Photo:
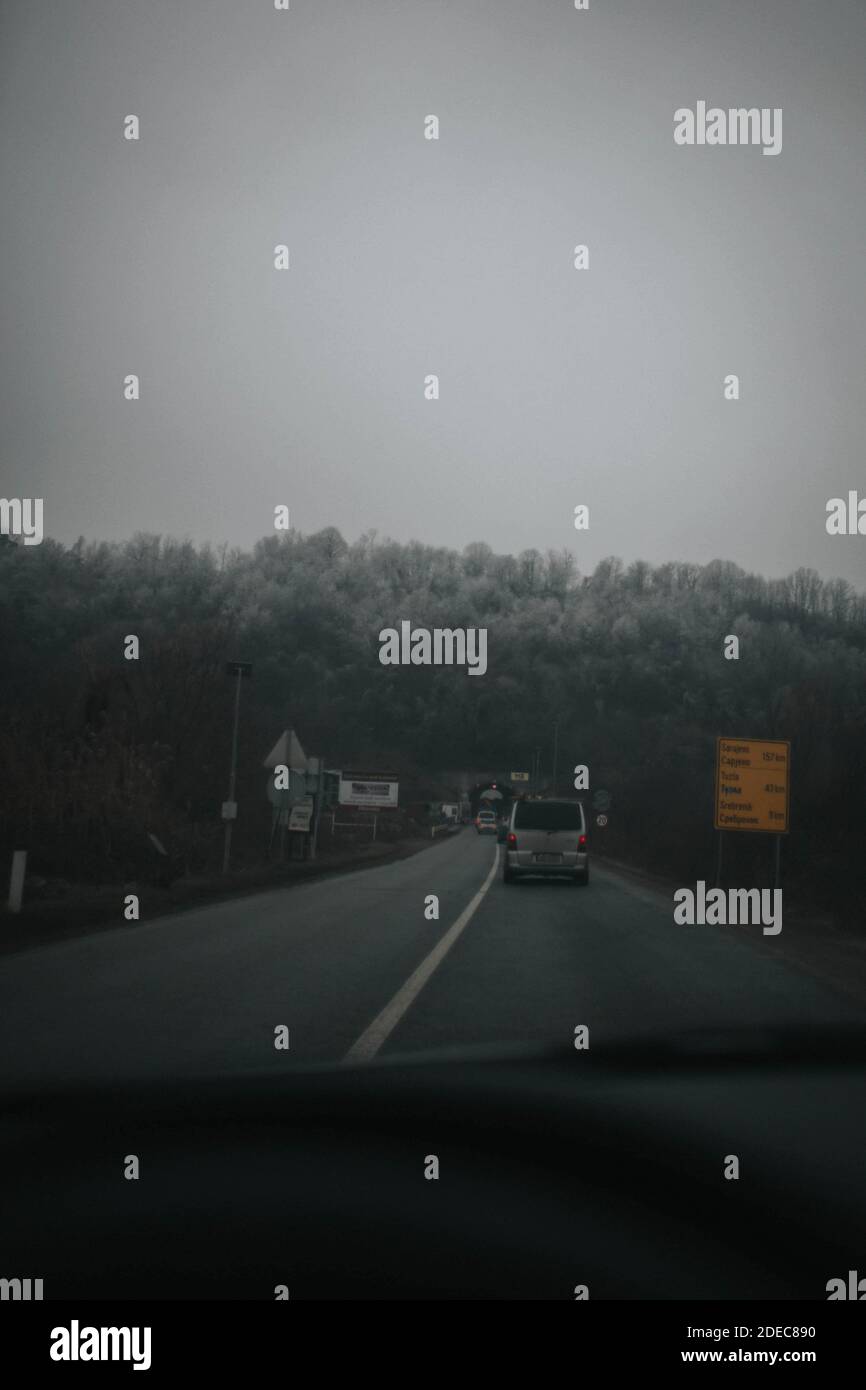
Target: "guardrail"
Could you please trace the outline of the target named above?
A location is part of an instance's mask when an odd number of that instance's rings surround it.
[[[451,832],[460,829],[461,827],[459,822],[453,822],[449,821],[444,823],[431,826],[431,838],[435,838],[436,834],[443,831]]]

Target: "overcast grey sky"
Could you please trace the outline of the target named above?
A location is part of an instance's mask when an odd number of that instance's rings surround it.
[[[607,553],[656,561],[722,557],[772,576],[805,564],[865,585],[866,537],[827,536],[826,499],[866,487],[864,460],[864,97],[866,6],[859,0],[592,0],[586,14],[559,0],[294,0],[287,15],[267,0],[6,0],[2,5],[2,494],[45,497],[45,535],[115,540],[142,529],[246,545],[273,529],[273,506],[285,502],[303,532],[334,524],[351,540],[365,530],[459,547],[482,539],[499,551],[568,546],[585,572]],[[773,158],[752,147],[676,147],[673,111],[697,104],[783,108],[783,151]],[[125,373],[141,375],[142,400],[123,401]],[[740,375],[741,400],[723,400],[725,374]],[[576,504],[590,505],[590,532],[574,532]],[[290,245],[291,270],[273,269],[273,247]],[[124,116],[141,118],[140,142],[123,140]],[[572,268],[576,243],[589,244],[590,270]],[[426,374],[440,375],[441,399],[424,400]],[[424,140],[426,115],[439,116],[440,140]]]

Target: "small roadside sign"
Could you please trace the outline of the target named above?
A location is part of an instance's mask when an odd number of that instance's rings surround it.
[[[527,772],[510,772],[510,780],[513,782],[528,782],[530,779],[530,774]]]
[[[715,775],[715,829],[724,831],[733,830],[786,834],[789,828],[790,764],[790,745],[789,741],[741,739],[719,736],[717,740]]]
[[[609,810],[612,798],[608,790],[600,789],[593,794],[593,805],[596,810],[603,812]]]
[[[234,801],[226,801],[222,803],[222,819],[225,821],[234,821],[237,817],[238,802]]]
[[[596,818],[596,825],[601,828],[603,828],[607,825],[608,821],[608,817],[604,814],[599,814]]]
[[[289,831],[296,831],[309,832],[310,824],[313,808],[312,803],[307,802],[294,805],[291,810],[288,825]]]

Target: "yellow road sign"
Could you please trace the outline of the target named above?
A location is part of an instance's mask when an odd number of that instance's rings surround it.
[[[737,830],[769,832],[779,834],[788,832],[789,799],[790,743],[786,741],[773,741],[717,737],[715,780],[715,828],[719,830]]]

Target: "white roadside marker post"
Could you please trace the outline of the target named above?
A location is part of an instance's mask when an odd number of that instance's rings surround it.
[[[26,867],[27,850],[16,850],[13,852],[8,905],[10,912],[18,913],[21,908]]]

